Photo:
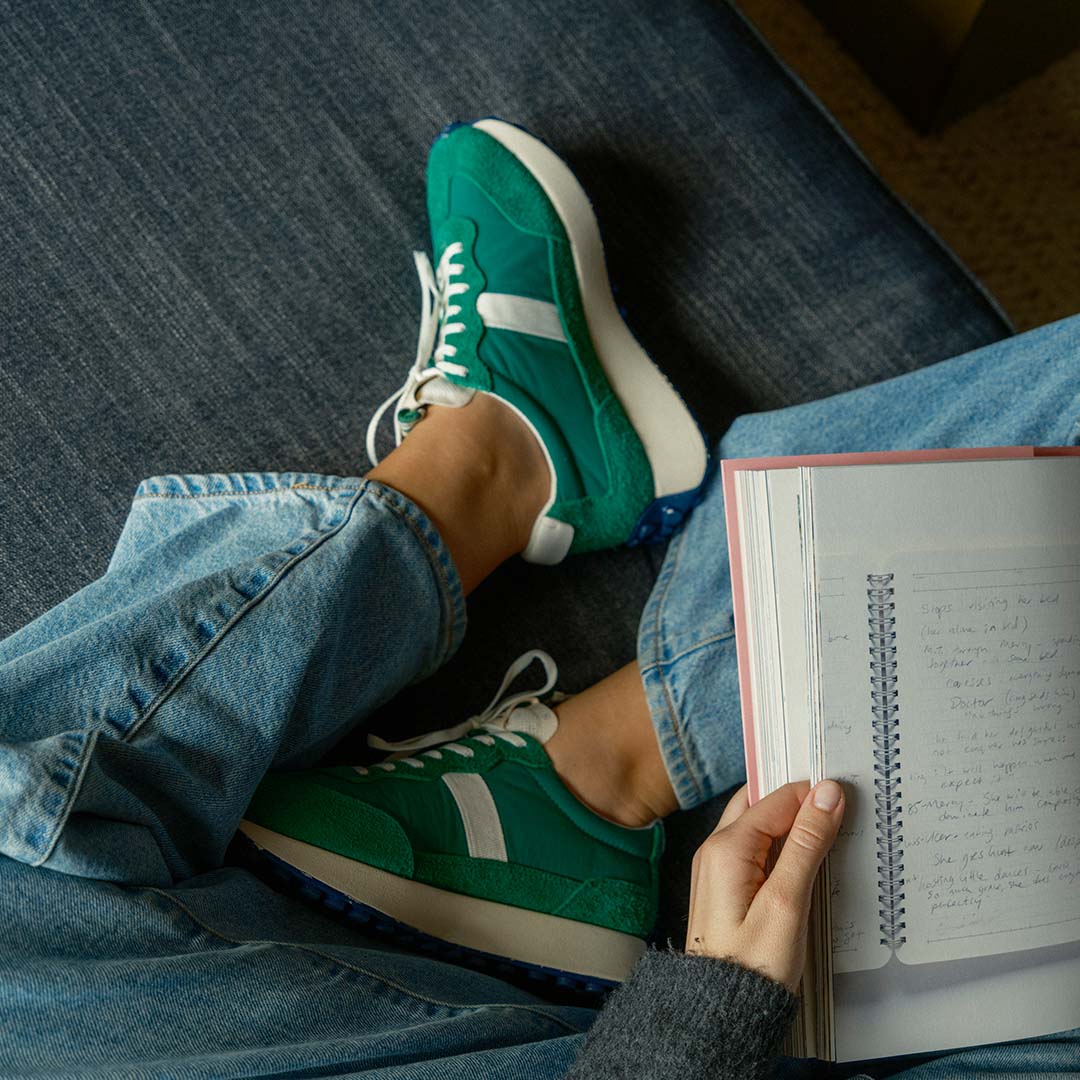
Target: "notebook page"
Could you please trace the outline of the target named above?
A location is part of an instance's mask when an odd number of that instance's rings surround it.
[[[898,558],[895,585],[901,720],[905,916],[908,937],[897,956],[907,964],[998,954],[1080,940],[1080,548],[1058,547],[968,553],[936,552]]]
[[[873,795],[874,767],[870,699],[866,582],[869,574],[897,573],[897,637],[901,746],[909,747],[933,737],[942,702],[932,699],[933,685],[905,675],[905,655],[920,644],[901,612],[910,601],[911,574],[933,570],[994,569],[1003,564],[993,561],[1000,553],[1046,549],[1049,541],[1059,547],[1080,546],[1080,469],[1075,459],[1045,459],[819,468],[812,469],[817,577],[815,592],[821,645],[822,697],[827,717],[823,767],[826,774],[849,780],[849,808],[842,837],[832,858],[834,957],[837,972],[867,970],[883,963],[891,950],[881,947],[880,915],[881,889]],[[919,898],[902,914],[905,939],[896,953],[909,964],[1009,950],[1008,931],[945,944],[933,923],[915,927],[916,913],[923,919],[937,901]],[[974,920],[996,931],[1003,929],[1002,911],[1024,909],[1019,888],[1009,887],[992,924],[977,914]],[[933,833],[912,829],[915,857],[933,859]],[[903,761],[903,796],[911,795],[906,757]],[[925,695],[918,707],[907,703],[917,685]],[[914,885],[929,881],[920,862]],[[914,557],[920,550],[936,558],[916,564]],[[977,553],[990,554],[982,563],[964,563]],[[1070,759],[1065,757],[1060,767],[1067,774]],[[936,907],[934,916],[956,909]],[[1080,938],[1079,931],[1055,940]]]

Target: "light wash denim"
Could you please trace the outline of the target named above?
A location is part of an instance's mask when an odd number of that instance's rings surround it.
[[[303,473],[157,477],[141,484],[106,575],[0,644],[0,1074],[132,1077],[351,1076],[430,1078],[555,1077],[566,1071],[594,1014],[589,1009],[549,1004],[495,978],[379,944],[269,889],[245,870],[221,865],[225,850],[256,784],[268,768],[310,765],[403,687],[432,673],[455,650],[465,631],[465,605],[455,567],[430,521],[405,497],[376,483]],[[1074,443],[1080,414],[1080,317],[868,389],[737,421],[718,447],[726,455],[1014,442]],[[641,623],[640,661],[665,758],[682,805],[692,806],[740,781],[742,769],[722,500],[718,478],[671,549]],[[946,1056],[903,1073],[908,1080],[977,1075],[1059,1075],[1077,1067],[1080,1050],[1075,1034]],[[816,1065],[786,1063],[788,1076],[826,1074]]]

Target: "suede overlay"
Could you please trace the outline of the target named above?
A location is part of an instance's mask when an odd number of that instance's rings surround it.
[[[270,830],[405,877],[413,875],[413,851],[404,832],[393,818],[357,799],[338,792],[300,773],[270,773],[263,780],[245,814],[247,819]]]
[[[415,857],[415,878],[435,887],[596,925],[641,937],[647,935],[655,921],[656,905],[649,891],[631,883],[612,879],[584,882],[518,864],[459,856],[416,852]]]

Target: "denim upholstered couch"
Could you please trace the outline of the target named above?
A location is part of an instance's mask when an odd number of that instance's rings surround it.
[[[409,250],[426,244],[423,177],[427,144],[447,121],[495,113],[528,126],[566,156],[594,198],[618,294],[631,326],[671,375],[713,437],[739,412],[782,406],[897,374],[985,344],[1010,332],[1001,314],[958,263],[883,185],[828,117],[730,6],[718,0],[458,3],[299,0],[285,5],[40,3],[0,6],[0,634],[9,633],[102,572],[137,480],[151,473],[293,468],[353,475],[364,469],[363,432],[373,406],[398,384],[414,350],[419,295]],[[394,707],[438,727],[482,706],[517,652],[539,645],[557,657],[565,689],[575,690],[634,656],[636,620],[663,552],[627,550],[582,558],[555,570],[510,564],[475,594],[468,643],[442,676],[407,693]],[[715,810],[673,825],[671,894],[660,934],[678,936],[686,855]]]

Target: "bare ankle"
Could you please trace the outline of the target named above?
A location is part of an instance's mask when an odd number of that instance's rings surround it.
[[[577,798],[601,816],[628,827],[642,827],[673,812],[678,806],[661,754],[636,664],[631,664],[596,685],[556,706],[560,727],[545,746],[562,781]]]
[[[542,448],[526,425],[504,403],[479,392],[468,405],[458,408],[431,406],[403,443],[368,474],[369,478],[389,485],[416,502],[431,519],[454,559],[466,592],[470,592],[496,565],[525,548],[535,519],[546,502],[550,489],[550,474]]]
[[[522,550],[527,543],[535,520],[548,498],[551,485],[550,471],[541,445],[526,423],[501,400],[479,392],[464,409],[433,408],[431,416],[446,428],[453,424],[453,430],[445,432],[447,440],[456,439],[476,465],[476,481],[500,508],[500,513],[514,523],[515,552]]]

